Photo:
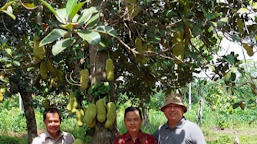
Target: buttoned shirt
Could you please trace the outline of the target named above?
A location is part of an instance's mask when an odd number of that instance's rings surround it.
[[[167,123],[163,125],[158,128],[153,135],[158,142],[158,144],[206,144],[203,134],[199,126],[183,117],[182,119],[174,128],[170,128],[168,124],[169,123]]]
[[[72,144],[74,141],[74,137],[70,134],[66,132],[61,131],[60,130],[59,135],[56,139],[51,136],[48,132],[49,131],[45,131],[45,132],[41,134],[33,139],[32,144]]]
[[[157,142],[153,136],[149,134],[145,133],[144,133],[140,131],[138,135],[137,134],[137,138],[134,142],[133,140],[129,133],[128,132],[116,137],[114,141],[113,140],[113,144],[157,144]]]

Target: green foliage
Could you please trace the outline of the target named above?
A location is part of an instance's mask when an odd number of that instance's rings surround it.
[[[147,103],[147,107],[155,110],[159,110],[162,105],[164,101],[165,95],[162,91],[158,91],[160,92],[156,92],[156,94],[150,97],[150,101],[151,102]]]
[[[117,32],[111,27],[102,25],[101,23],[97,24],[97,23],[93,21],[97,21],[96,17],[93,15],[94,13],[97,17],[101,14],[95,14],[99,11],[94,7],[90,7],[92,8],[84,9],[80,14],[79,11],[86,2],[77,3],[77,1],[69,0],[68,1],[65,8],[55,10],[50,4],[43,0],[39,0],[56,16],[57,20],[62,24],[59,27],[69,31],[66,31],[62,30],[61,33],[59,31],[62,29],[55,29],[50,32],[40,43],[41,46],[51,43],[55,41],[59,38],[62,38],[59,40],[53,45],[52,52],[54,56],[58,54],[64,50],[65,49],[72,46],[75,42],[79,40],[79,38],[86,41],[90,44],[93,45],[98,45],[101,40],[101,36],[98,32],[108,34],[112,36],[116,36]],[[78,35],[74,35],[75,32]],[[92,25],[92,24],[96,24],[97,25]]]
[[[9,2],[5,4],[5,5],[0,8],[0,12],[6,13],[8,15],[14,20],[16,19],[16,17],[13,13],[11,5],[16,2],[14,1],[9,1]]]
[[[15,137],[11,137],[7,135],[1,135],[0,138],[0,143],[3,144],[26,144],[27,142],[28,141],[24,138]]]
[[[9,131],[14,132],[26,131],[26,121],[23,112],[20,112],[18,108],[12,107],[12,109],[7,110],[7,109],[0,111],[0,122],[1,120],[0,127],[0,131],[1,133]]]
[[[108,92],[110,89],[110,84],[108,82],[104,82],[102,83],[93,85],[89,88],[88,92],[93,95],[93,96],[102,98],[108,94]]]

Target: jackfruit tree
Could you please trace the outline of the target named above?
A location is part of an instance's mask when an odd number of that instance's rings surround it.
[[[238,59],[238,55],[231,53],[220,57],[217,61],[212,60],[214,55],[221,50],[220,43],[224,37],[241,45],[249,56],[253,56],[256,51],[256,17],[251,15],[257,11],[257,3],[251,0],[237,1],[228,0],[224,1],[200,0],[195,1],[185,0],[174,1],[162,0],[157,1],[151,0],[125,0],[121,1],[113,0],[103,1],[99,0],[87,1],[68,0],[64,1],[53,0],[49,1],[39,0],[31,0],[25,4],[20,1],[12,0],[7,3],[0,1],[0,17],[10,17],[0,20],[1,54],[0,66],[3,84],[2,88],[10,88],[10,93],[20,92],[31,97],[21,96],[25,100],[24,105],[31,106],[32,93],[46,95],[51,92],[67,94],[68,103],[66,108],[77,117],[78,125],[86,124],[90,128],[95,130],[92,140],[95,144],[110,144],[115,137],[116,127],[115,123],[116,111],[116,101],[120,93],[126,93],[130,97],[138,97],[147,100],[154,93],[153,89],[162,90],[169,92],[183,87],[195,79],[193,74],[212,69],[214,74],[209,78],[215,80],[223,78],[227,85],[236,86],[235,75],[239,72],[244,74],[245,70],[238,66],[243,62]],[[256,93],[256,84],[252,83],[254,77],[249,74],[249,85]],[[88,107],[83,107],[81,100],[88,100]],[[6,94],[1,90],[0,101]],[[28,135],[35,134],[31,138],[36,135],[35,130]],[[28,115],[27,122],[31,117],[32,115]],[[34,107],[28,107],[26,110]]]

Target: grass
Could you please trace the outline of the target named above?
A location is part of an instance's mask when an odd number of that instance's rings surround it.
[[[257,139],[257,120],[255,120],[257,116],[257,111],[248,109],[242,110],[237,110],[237,112],[233,114],[221,114],[210,110],[206,108],[203,113],[202,129],[206,140],[208,144],[231,144],[236,136],[240,139],[240,144],[252,144],[256,143]],[[9,110],[0,110],[0,144],[26,144],[27,142],[26,122],[25,117],[23,112],[20,112],[18,108],[13,108]],[[80,127],[77,126],[75,117],[71,117],[69,118],[63,119],[61,127],[62,130],[69,132],[74,135],[75,138],[79,138],[88,143],[90,142],[90,137],[85,137],[86,133],[86,126]],[[151,109],[149,112],[149,118],[150,126],[148,129],[145,125],[141,126],[143,131],[151,134],[161,125],[167,122],[165,117],[162,112]],[[124,108],[117,111],[117,125],[121,134],[127,131],[123,123],[123,118]],[[38,130],[42,132],[46,129],[42,121],[42,115],[37,109],[35,112]],[[188,111],[185,115],[186,118],[193,122],[197,122],[197,107],[193,107],[191,111]],[[248,123],[251,122],[251,124]]]

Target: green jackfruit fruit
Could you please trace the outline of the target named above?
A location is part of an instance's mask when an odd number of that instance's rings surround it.
[[[58,83],[62,84],[64,81],[64,76],[63,72],[61,68],[57,69]]]
[[[184,31],[183,29],[175,28],[175,32],[173,34],[173,38],[172,42],[174,46],[172,49],[172,51],[173,55],[174,55],[181,60],[185,59],[184,58],[184,48],[183,41]],[[175,61],[176,63],[180,63],[179,61]]]
[[[106,97],[105,97],[101,99],[100,99],[96,102],[97,112],[97,120],[100,122],[104,122],[106,119]]]
[[[89,73],[88,69],[83,69],[85,70],[81,70],[80,75],[81,73],[80,78],[80,85],[82,90],[86,90],[88,87],[89,77]]]
[[[74,95],[73,102],[71,112],[74,113],[76,113],[78,105],[78,103],[76,97]]]
[[[43,79],[47,79],[48,76],[47,71],[47,65],[45,61],[42,61],[40,65],[40,74]]]
[[[96,125],[96,119],[94,118],[92,122],[88,124],[87,123],[87,127],[92,128]]]
[[[190,41],[192,33],[190,28],[186,26],[184,27],[184,31],[185,35],[184,33],[185,37],[185,44],[186,46],[190,44]]]
[[[92,124],[96,117],[96,105],[92,103],[91,102],[88,106],[86,112],[85,110],[84,122],[88,125]]]
[[[3,97],[4,89],[2,87],[0,90],[0,101],[3,101]]]
[[[84,115],[84,111],[81,109],[77,109],[76,112],[77,125],[80,126],[82,126],[83,125],[82,118]]]
[[[108,104],[107,102],[107,119],[105,123],[105,128],[111,128],[113,125],[116,119],[116,107],[114,103],[113,102],[109,102]]]
[[[112,81],[114,78],[114,67],[112,59],[110,59],[110,58],[106,60],[105,71],[106,69],[106,77],[108,81]]]
[[[52,61],[48,60],[46,61],[47,69],[50,73],[51,75],[55,75],[55,71],[53,65],[52,66]]]
[[[35,58],[36,63],[40,62],[43,58],[44,60],[45,54],[45,49],[42,45],[42,47],[39,47],[39,37],[35,36],[33,38],[34,45],[33,49],[33,53]]]
[[[67,110],[71,111],[73,107],[74,100],[75,94],[74,92],[71,92],[69,96],[68,105],[66,106]]]

